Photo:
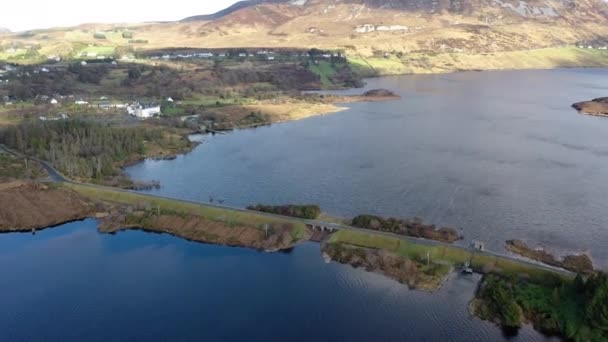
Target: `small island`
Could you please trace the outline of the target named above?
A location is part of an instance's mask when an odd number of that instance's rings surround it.
[[[601,98],[597,98],[590,101],[586,101],[573,104],[572,107],[579,111],[579,113],[590,115],[601,116],[608,116],[608,97]]]

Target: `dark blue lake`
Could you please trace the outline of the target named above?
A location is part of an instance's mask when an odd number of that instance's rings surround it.
[[[506,339],[499,328],[470,316],[466,304],[472,298],[478,278],[454,274],[442,289],[435,294],[415,291],[382,276],[334,263],[325,264],[317,244],[309,243],[297,247],[290,253],[268,254],[246,249],[197,244],[169,236],[132,231],[111,235],[97,234],[95,220],[86,220],[32,234],[0,234],[0,267],[3,271],[0,282],[0,341],[349,341],[497,341]],[[548,341],[526,326],[512,341]]]

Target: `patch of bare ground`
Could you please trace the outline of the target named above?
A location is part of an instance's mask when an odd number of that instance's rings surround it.
[[[37,183],[22,181],[13,182],[0,184],[0,231],[4,232],[17,231],[26,231],[58,225],[63,223],[88,218],[93,212],[93,208],[85,198],[70,190]]]
[[[134,211],[129,207],[113,208],[108,216],[100,219],[99,232],[114,233],[129,229],[138,229],[146,231],[169,234],[192,241],[238,247],[245,247],[268,251],[277,251],[291,248],[301,240],[293,238],[294,227],[290,224],[269,224],[261,228],[234,223],[211,220],[202,216],[192,214],[172,212],[162,212],[158,213],[153,210],[140,210]]]

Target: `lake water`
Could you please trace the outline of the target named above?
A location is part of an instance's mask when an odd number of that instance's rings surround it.
[[[240,206],[254,204],[317,203],[328,213],[345,218],[364,213],[405,217],[419,216],[428,222],[460,228],[467,241],[474,239],[485,241],[491,250],[503,251],[504,240],[516,238],[544,245],[560,253],[591,251],[597,265],[608,267],[608,205],[605,200],[608,193],[608,118],[579,115],[569,106],[575,102],[608,95],[608,69],[570,69],[543,71],[473,72],[442,75],[403,76],[368,80],[367,88],[387,88],[403,96],[400,101],[349,104],[349,109],[340,113],[222,135],[196,137],[203,143],[191,153],[170,161],[148,161],[127,169],[132,178],[161,181],[162,188],[151,192],[174,197],[208,202],[210,197],[225,200],[225,204]]]
[[[107,236],[96,232],[96,220],[86,220],[31,234],[0,234],[0,267],[3,271],[0,280],[0,341],[302,341],[499,341],[507,339],[496,326],[473,317],[467,311],[467,303],[473,296],[478,278],[454,274],[442,289],[435,294],[415,291],[382,276],[335,263],[326,264],[321,256],[318,244],[306,243],[287,253],[268,254],[246,249],[207,245],[185,241],[171,236],[132,231]],[[511,341],[550,341],[526,326]]]

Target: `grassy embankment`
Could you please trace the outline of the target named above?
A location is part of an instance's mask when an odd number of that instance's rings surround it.
[[[564,279],[568,279],[570,277],[527,264],[494,256],[485,255],[473,252],[460,247],[438,246],[428,245],[421,243],[415,243],[396,238],[351,231],[339,231],[332,236],[328,243],[338,243],[365,248],[379,249],[389,251],[409,259],[416,260],[426,261],[427,253],[431,262],[443,264],[457,265],[470,262],[473,269],[483,273],[494,272],[502,274],[511,274],[521,276],[534,280],[544,280],[557,277]]]
[[[166,211],[172,211],[178,213],[201,216],[211,221],[218,222],[230,226],[245,225],[263,229],[265,224],[290,224],[294,226],[291,235],[294,240],[301,240],[305,235],[307,227],[303,223],[297,220],[291,220],[287,218],[281,218],[273,217],[246,212],[184,202],[183,201],[159,198],[136,193],[120,191],[109,188],[94,187],[85,185],[73,184],[64,184],[63,186],[67,187],[79,193],[84,196],[95,200],[117,204],[130,205],[137,205],[145,203],[152,207],[158,207]]]
[[[608,67],[608,51],[593,49],[583,49],[576,47],[558,47],[521,51],[514,51],[478,54],[458,53],[415,53],[405,54],[399,58],[395,56],[385,57],[372,57],[350,56],[348,59],[353,69],[364,76],[378,76],[387,75],[443,73],[471,70],[501,70],[524,69],[544,69],[568,67]]]

